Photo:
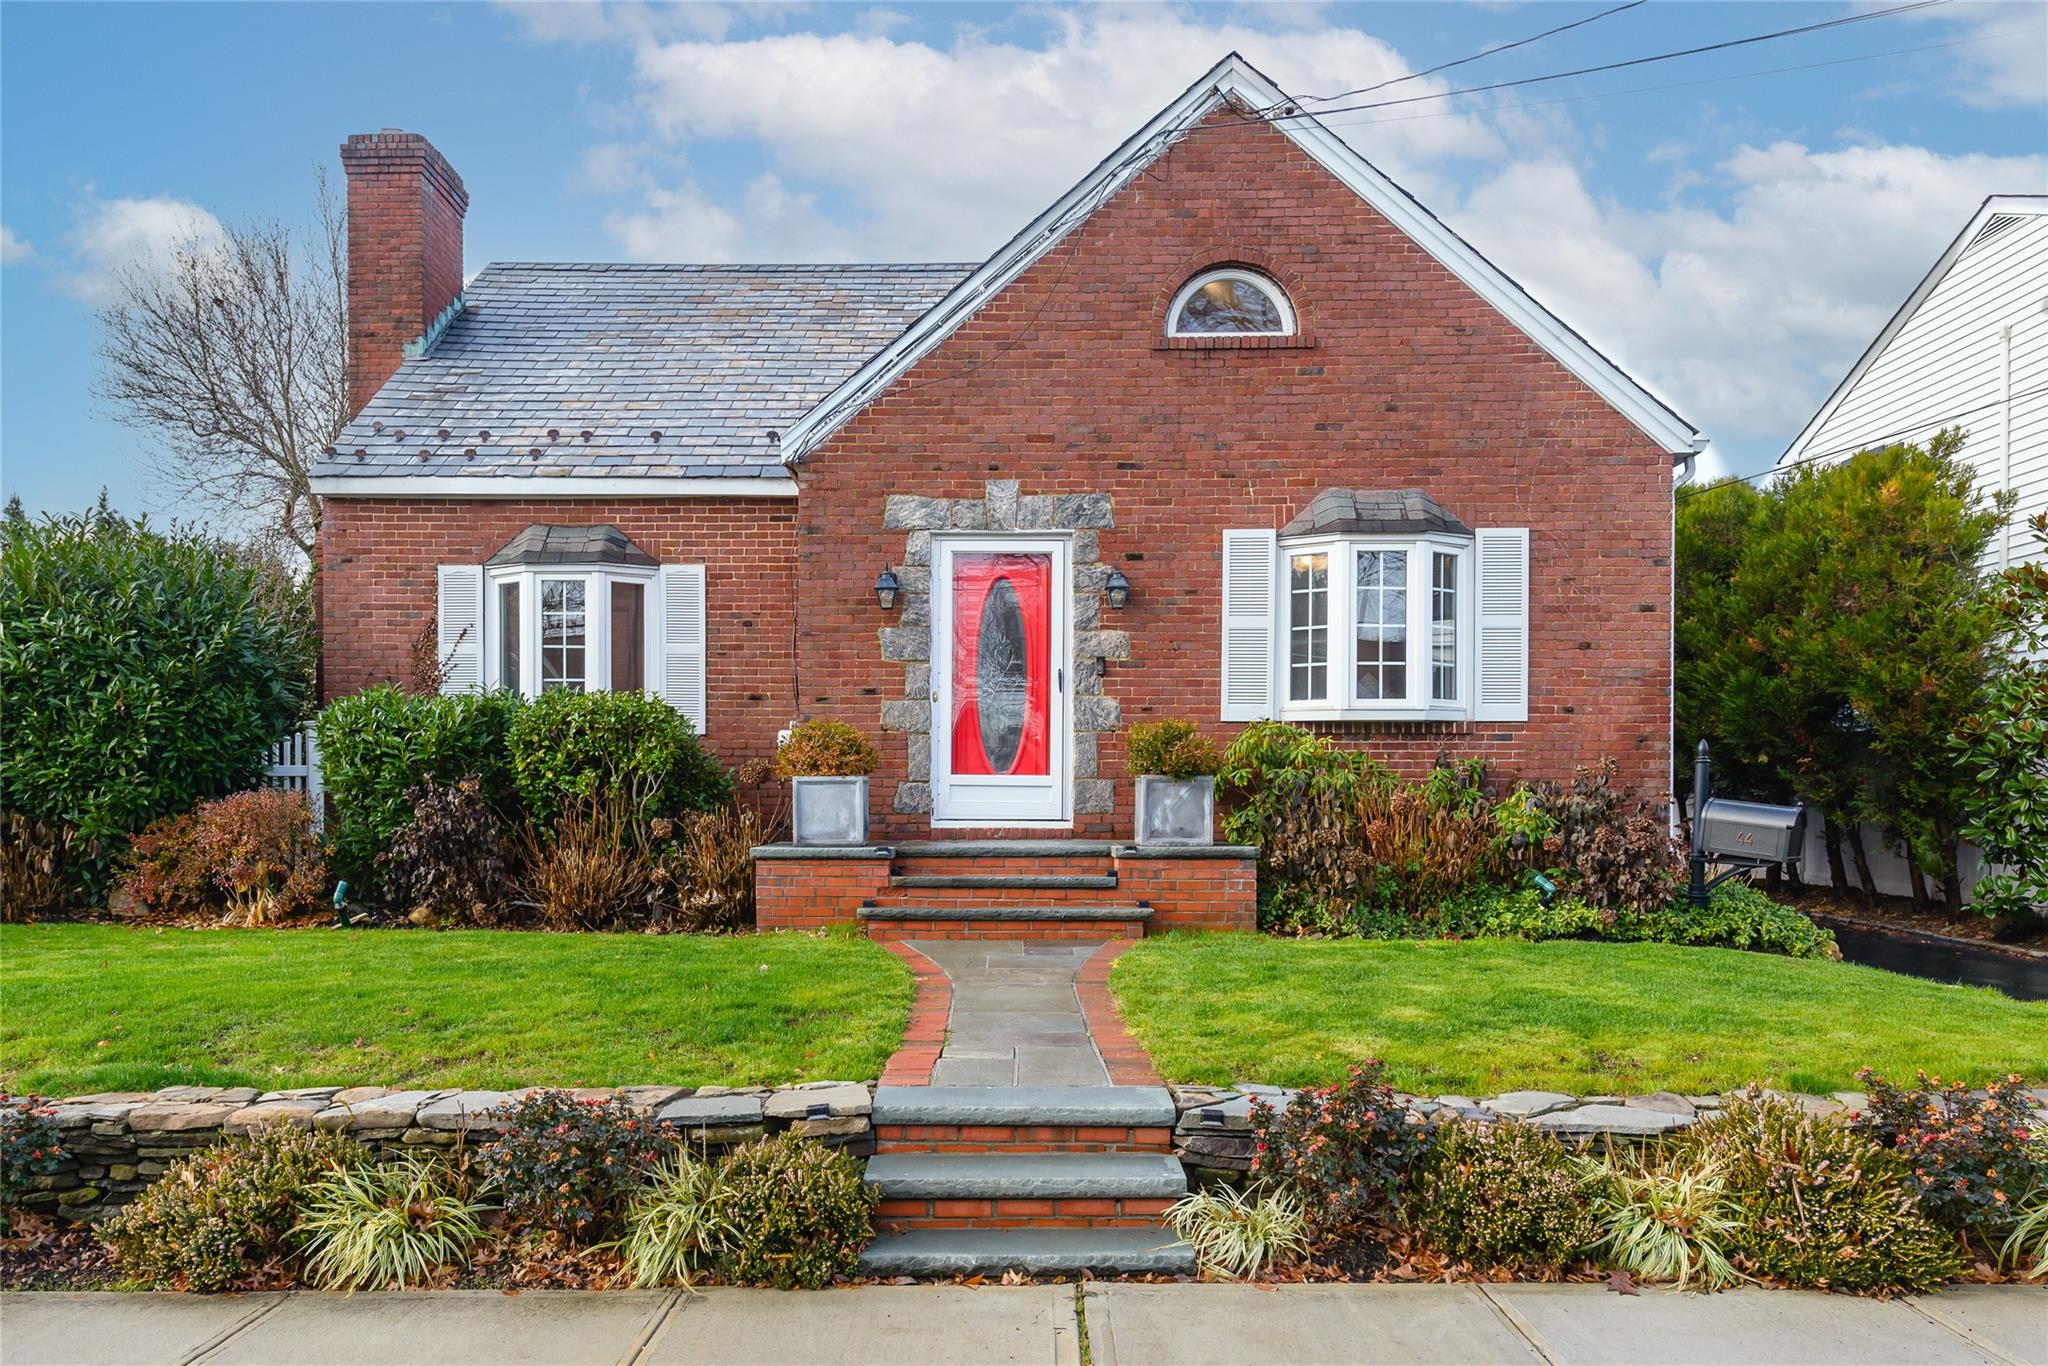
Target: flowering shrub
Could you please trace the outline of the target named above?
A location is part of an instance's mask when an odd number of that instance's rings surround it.
[[[154,825],[134,839],[121,886],[151,909],[188,912],[223,908],[247,924],[269,924],[315,909],[327,884],[327,869],[305,795],[270,788],[235,793]]]
[[[578,1100],[561,1091],[541,1091],[501,1108],[498,1134],[478,1151],[477,1168],[486,1183],[496,1190],[509,1217],[545,1227],[573,1244],[610,1229],[641,1179],[660,1154],[659,1128],[618,1098]]]
[[[1294,1189],[1303,1197],[1320,1236],[1344,1235],[1367,1223],[1399,1212],[1412,1168],[1428,1148],[1428,1132],[1411,1118],[1383,1077],[1383,1063],[1372,1060],[1351,1068],[1345,1084],[1301,1090],[1283,1112],[1254,1095],[1250,1109],[1255,1144],[1251,1167],[1253,1176]]]
[[[1562,1264],[1595,1240],[1599,1233],[1566,1148],[1551,1134],[1516,1123],[1485,1125],[1454,1121],[1439,1126],[1433,1147],[1420,1166],[1416,1190],[1417,1221],[1428,1240],[1446,1256],[1482,1268],[1526,1264],[1549,1267]]]
[[[2048,1172],[2040,1147],[2034,1143],[2026,1087],[2018,1074],[1993,1083],[1979,1099],[1964,1086],[1920,1073],[1916,1088],[1899,1088],[1867,1068],[1857,1073],[1870,1102],[1864,1123],[1875,1136],[1909,1165],[1922,1209],[1945,1227],[1986,1237],[2010,1226],[2018,1203]]]
[[[10,1227],[10,1213],[33,1187],[36,1178],[54,1173],[66,1158],[59,1131],[52,1121],[48,1102],[35,1095],[11,1095],[0,1091],[0,1233]]]
[[[817,1288],[856,1271],[859,1253],[872,1235],[872,1215],[880,1196],[862,1180],[860,1166],[849,1155],[828,1149],[789,1130],[770,1138],[741,1146],[725,1159],[718,1172],[725,1189],[723,1213],[730,1229],[725,1267],[735,1281],[785,1288]]]

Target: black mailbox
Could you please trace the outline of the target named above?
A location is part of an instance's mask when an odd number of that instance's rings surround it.
[[[1799,859],[1804,849],[1805,805],[1782,806],[1718,798],[1706,800],[1699,814],[1699,851],[1715,862],[1737,861],[1771,865]]]

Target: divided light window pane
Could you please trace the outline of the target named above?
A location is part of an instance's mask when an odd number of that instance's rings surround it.
[[[1290,611],[1289,700],[1297,702],[1326,701],[1329,651],[1329,559],[1326,553],[1292,555],[1290,562]]]
[[[617,692],[637,692],[643,690],[645,632],[644,628],[645,586],[635,582],[613,582],[611,586],[610,645],[610,690]]]
[[[1431,696],[1434,701],[1457,701],[1457,555],[1432,551],[1431,628]]]
[[[1358,550],[1357,555],[1356,619],[1356,691],[1360,701],[1403,700],[1407,698],[1407,552],[1403,550]]]
[[[520,669],[520,585],[515,581],[500,583],[499,588],[500,645],[499,684],[503,688],[519,692],[523,685]]]
[[[584,691],[586,686],[586,583],[580,579],[541,579],[540,584],[540,651],[542,691],[561,689]]]

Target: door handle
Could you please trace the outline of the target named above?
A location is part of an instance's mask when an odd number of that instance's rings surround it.
[[[1064,667],[1056,669],[1056,689],[1060,694],[1064,695]]]

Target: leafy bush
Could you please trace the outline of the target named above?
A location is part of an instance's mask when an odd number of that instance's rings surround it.
[[[848,1155],[825,1148],[788,1130],[781,1134],[741,1146],[723,1161],[720,1174],[727,1190],[727,1214],[732,1230],[726,1270],[736,1281],[785,1289],[821,1287],[856,1270],[859,1253],[871,1237],[873,1212],[880,1197],[862,1181],[860,1166]]]
[[[646,923],[657,904],[657,874],[644,841],[650,832],[637,824],[629,797],[615,792],[611,796],[583,798],[555,824],[552,834],[529,822],[518,839],[522,872],[517,897],[520,904],[535,912],[545,927],[558,930],[599,930]]]
[[[324,781],[333,809],[326,832],[334,848],[335,871],[366,891],[375,885],[379,856],[387,850],[394,834],[415,817],[408,794],[430,778],[449,784],[474,775],[491,803],[503,803],[512,791],[506,733],[523,702],[511,693],[414,696],[383,684],[333,702],[317,718]]]
[[[1138,723],[1129,728],[1127,767],[1132,776],[1160,776],[1177,780],[1214,776],[1221,766],[1222,758],[1213,741],[1201,734],[1193,722],[1182,719],[1167,719],[1152,723]]]
[[[1437,1127],[1433,1146],[1418,1168],[1414,1216],[1426,1239],[1447,1256],[1482,1269],[1510,1265],[1561,1266],[1598,1236],[1567,1150],[1554,1136],[1525,1125],[1510,1123],[1484,1125],[1452,1120]]]
[[[1541,846],[1541,859],[1560,872],[1578,897],[1601,911],[1655,912],[1667,906],[1681,879],[1682,860],[1663,813],[1631,800],[1611,787],[1618,768],[1611,758],[1592,768],[1579,768],[1568,785],[1551,784],[1535,787],[1536,798],[1553,829]]]
[[[1351,1069],[1344,1084],[1300,1090],[1286,1109],[1279,1112],[1257,1095],[1251,1101],[1251,1125],[1255,1141],[1250,1171],[1258,1178],[1296,1191],[1306,1206],[1319,1237],[1343,1236],[1371,1221],[1399,1213],[1412,1170],[1429,1145],[1428,1133],[1409,1114],[1383,1079],[1384,1064],[1373,1059]]]
[[[1225,750],[1218,778],[1227,800],[1221,826],[1231,843],[1258,845],[1262,927],[1283,931],[1336,922],[1355,902],[1368,865],[1357,837],[1357,793],[1363,785],[1392,785],[1392,776],[1362,755],[1350,753],[1302,728],[1275,721],[1259,721],[1246,726]]]
[[[1957,1240],[1932,1222],[1920,1208],[1909,1169],[1901,1159],[1852,1126],[1811,1116],[1790,1100],[1753,1091],[1677,1141],[1681,1160],[1712,1162],[1726,1174],[1727,1192],[1740,1210],[1740,1225],[1729,1242],[1752,1272],[1802,1286],[1859,1292],[1928,1290],[1957,1275],[1965,1265]]]
[[[1742,1280],[1726,1253],[1740,1230],[1740,1210],[1728,1196],[1726,1179],[1717,1163],[1577,1159],[1600,1235],[1590,1249],[1604,1261],[1646,1281],[1671,1282],[1682,1291],[1695,1275],[1712,1291]]]
[[[56,1172],[67,1159],[60,1132],[52,1120],[48,1102],[35,1095],[11,1095],[0,1091],[0,1233],[5,1233],[11,1225],[11,1213],[34,1187],[36,1179]]]
[[[184,814],[155,824],[134,839],[119,886],[142,904],[156,910],[193,912],[223,908],[243,924],[264,926],[315,910],[327,887],[327,868],[305,794],[275,789],[255,789],[203,804]]]
[[[1742,949],[1801,958],[1840,959],[1833,933],[1795,909],[1776,902],[1754,887],[1742,881],[1729,881],[1712,890],[1708,907],[1695,907],[1682,893],[1654,912],[1618,911],[1603,937],[1632,942],[1654,942]]]
[[[730,1244],[733,1230],[728,1214],[728,1190],[719,1168],[679,1147],[673,1159],[657,1171],[650,1183],[634,1196],[628,1210],[621,1257],[634,1285],[645,1288],[678,1283],[688,1288],[693,1271],[720,1256]]]
[[[513,854],[504,823],[486,795],[481,778],[471,775],[447,784],[430,777],[406,794],[414,817],[392,835],[389,848],[377,857],[384,868],[387,894],[397,904],[409,910],[424,910],[455,924],[492,925],[501,920],[513,873]]]
[[[337,1136],[271,1124],[246,1137],[233,1138],[179,1160],[129,1206],[99,1228],[123,1274],[150,1286],[211,1293],[228,1289],[243,1271],[297,1256],[292,1233],[299,1212],[323,1175],[339,1167],[362,1165],[370,1160],[364,1149]]]
[[[462,1182],[444,1161],[404,1153],[395,1162],[342,1168],[327,1173],[314,1185],[296,1231],[308,1250],[307,1274],[318,1284],[333,1289],[403,1289],[456,1260],[485,1235],[478,1207],[461,1193]]]
[[[1925,1213],[1943,1226],[1981,1238],[1987,1244],[2011,1223],[2018,1203],[2048,1172],[2032,1127],[2031,1100],[2022,1078],[2016,1074],[1990,1084],[1983,1097],[1973,1097],[1968,1087],[1918,1073],[1918,1087],[1900,1088],[1867,1068],[1856,1074],[1867,1092],[1868,1106],[1863,1121],[1870,1131],[1905,1162]]]
[[[844,721],[828,718],[818,718],[797,723],[777,750],[775,758],[775,775],[785,779],[797,777],[850,777],[871,775],[879,766],[879,756],[874,745],[861,731]]]
[[[572,1244],[583,1242],[611,1227],[644,1171],[659,1157],[659,1130],[619,1099],[576,1100],[563,1091],[539,1091],[500,1109],[498,1133],[477,1152],[476,1164],[479,1175],[498,1195],[508,1216],[553,1232]]]
[[[730,781],[709,751],[699,742],[687,718],[662,700],[637,692],[580,692],[558,690],[544,693],[514,714],[507,735],[513,779],[527,815],[545,828],[581,800],[609,801],[614,795],[626,795],[638,819],[684,811],[715,809],[731,796]]]
[[[1286,1189],[1240,1191],[1230,1186],[1212,1186],[1184,1195],[1169,1208],[1166,1219],[1178,1237],[1192,1247],[1204,1274],[1234,1279],[1252,1279],[1281,1264],[1303,1257],[1310,1248],[1308,1215],[1297,1193]]]
[[[687,814],[675,822],[654,821],[653,836],[662,840],[666,826],[668,842],[656,849],[650,875],[657,895],[675,929],[693,931],[743,928],[753,923],[755,914],[752,849],[772,838],[768,825],[755,811],[730,803],[717,811]]]
[[[0,811],[0,920],[11,924],[35,913],[61,908],[72,890],[66,864],[77,839],[76,829],[56,820],[34,820],[18,811]]]
[[[75,891],[94,895],[105,887],[130,836],[155,821],[256,781],[270,746],[286,734],[310,698],[314,643],[302,593],[275,583],[275,571],[231,547],[190,531],[161,532],[102,509],[76,517],[9,520],[0,536],[0,690],[9,712],[0,754],[0,805],[35,822],[55,822],[77,832],[63,870]]]

